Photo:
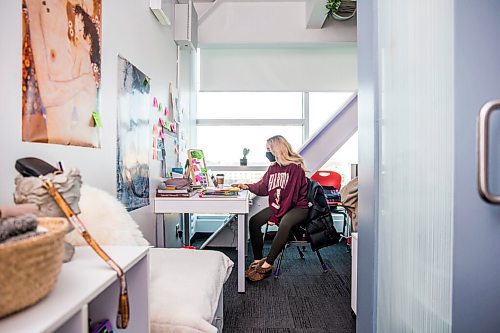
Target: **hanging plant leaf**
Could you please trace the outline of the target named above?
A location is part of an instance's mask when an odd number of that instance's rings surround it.
[[[327,10],[327,16],[331,16],[336,13],[337,13],[341,4],[341,0],[327,0],[327,2],[325,6]]]

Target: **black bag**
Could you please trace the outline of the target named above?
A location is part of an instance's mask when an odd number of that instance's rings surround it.
[[[323,186],[325,196],[328,202],[341,202],[341,197],[340,193],[335,187],[331,186]]]
[[[56,168],[48,163],[40,159],[32,157],[22,158],[17,160],[15,164],[15,169],[24,177],[38,177],[42,175],[46,175],[60,170]]]
[[[340,234],[334,229],[333,220],[322,186],[317,182],[308,178],[308,197],[309,209],[307,222],[304,227],[310,240],[311,248],[315,250],[338,243],[340,239]]]

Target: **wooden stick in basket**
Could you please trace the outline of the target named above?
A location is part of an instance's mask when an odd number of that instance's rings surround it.
[[[68,220],[81,235],[90,246],[112,269],[116,271],[120,282],[120,291],[119,304],[117,316],[117,328],[122,329],[127,328],[129,320],[129,302],[125,275],[121,267],[112,259],[109,256],[97,243],[92,237],[85,226],[59,192],[55,187],[51,180],[44,179],[43,186],[53,198]]]

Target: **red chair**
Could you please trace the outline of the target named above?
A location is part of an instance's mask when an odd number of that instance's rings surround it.
[[[327,191],[339,191],[341,187],[342,176],[338,173],[334,171],[323,170],[319,170],[312,175],[311,179],[316,181],[325,189],[325,193],[327,197],[327,201],[333,214],[339,214],[343,215],[343,226],[342,230],[341,237],[346,239],[346,243],[350,245],[351,240],[349,220],[345,209],[340,201],[334,200],[328,196]]]
[[[317,181],[321,186],[326,187],[333,187],[337,190],[340,190],[342,177],[339,173],[333,171],[319,170],[312,175],[311,179]]]

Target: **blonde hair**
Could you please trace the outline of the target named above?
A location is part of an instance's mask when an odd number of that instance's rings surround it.
[[[275,157],[276,161],[279,165],[286,166],[292,163],[300,165],[306,171],[304,160],[301,155],[294,151],[288,141],[281,135],[277,135],[272,137],[267,140],[267,144],[269,145],[271,151]]]

